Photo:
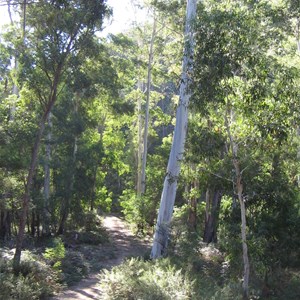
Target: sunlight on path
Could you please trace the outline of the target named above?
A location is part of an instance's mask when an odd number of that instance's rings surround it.
[[[110,251],[114,253],[113,258],[103,261],[103,269],[109,269],[114,266],[121,264],[126,257],[131,256],[143,256],[150,246],[150,242],[141,240],[135,237],[126,226],[124,221],[115,216],[106,216],[103,221],[103,225],[108,232],[112,243],[107,246],[103,245],[104,251]],[[50,299],[54,300],[61,299],[77,300],[76,299],[84,300],[97,299],[101,299],[101,291],[98,285],[99,281],[98,274],[91,274],[88,278],[83,280],[73,287],[63,292],[59,295]]]

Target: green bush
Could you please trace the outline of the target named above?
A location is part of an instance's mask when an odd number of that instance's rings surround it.
[[[31,300],[45,298],[60,290],[60,286],[58,283],[58,274],[37,257],[27,252],[24,252],[25,259],[22,260],[20,264],[19,275],[13,274],[12,261],[4,261],[4,259],[0,258],[0,287],[1,299],[10,299]]]
[[[63,279],[63,281],[67,283],[69,286],[74,284],[80,281],[80,280],[88,275],[90,267],[89,266],[85,261],[83,254],[73,251],[68,251],[65,256],[62,260],[61,263],[61,267]]]
[[[61,239],[59,238],[58,238],[54,240],[54,247],[50,248],[46,248],[44,254],[43,254],[46,259],[50,261],[50,263],[53,267],[55,269],[58,271],[60,271],[61,264],[61,260],[65,257],[66,253],[66,251],[63,243]]]
[[[95,231],[88,231],[86,232],[80,232],[78,235],[78,242],[81,243],[93,245],[98,245],[104,243],[108,240],[107,235],[103,235],[103,233]]]
[[[54,269],[59,272],[61,281],[65,282],[68,285],[72,285],[80,281],[80,280],[88,275],[90,267],[87,262],[86,262],[82,253],[71,250],[66,250],[64,244],[60,238],[55,238],[52,249],[47,247],[43,255]],[[99,238],[91,232],[79,233],[76,241],[80,243],[89,242],[95,244],[99,244]],[[81,236],[85,236],[85,241],[81,240]],[[92,239],[95,238],[95,241]]]
[[[153,261],[144,261],[137,259],[131,259],[124,262],[122,265],[115,267],[110,271],[105,270],[100,277],[101,277],[101,285],[103,289],[103,299],[122,299],[165,300],[177,300],[191,299],[193,292],[193,283],[180,271],[170,264],[170,261],[165,259]]]

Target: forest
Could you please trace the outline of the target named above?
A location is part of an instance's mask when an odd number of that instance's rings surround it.
[[[300,0],[133,0],[131,4],[147,13],[143,22],[134,22],[120,33],[103,35],[104,24],[114,16],[114,11],[107,0],[0,0],[0,9],[8,11],[9,23],[2,26],[0,33],[0,299],[68,299],[59,296],[61,292],[91,275],[99,273],[100,299],[182,300],[187,299],[300,299]],[[122,262],[103,268],[117,256],[113,251],[111,233],[105,228],[104,219],[107,215],[118,216],[139,240],[150,240],[146,253],[129,252]]]

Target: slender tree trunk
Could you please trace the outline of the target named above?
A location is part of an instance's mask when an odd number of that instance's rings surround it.
[[[150,44],[149,53],[147,72],[147,85],[146,98],[145,119],[144,129],[143,144],[142,166],[141,173],[141,192],[142,196],[145,192],[146,186],[146,166],[147,162],[148,140],[149,118],[150,117],[149,110],[150,103],[151,83],[152,68],[154,53],[154,44],[156,33],[156,18],[154,15],[153,27]]]
[[[180,170],[180,163],[183,158],[184,146],[186,137],[188,118],[188,106],[191,93],[190,89],[193,58],[194,39],[193,34],[193,21],[195,20],[196,14],[197,0],[188,0],[187,4],[186,13],[185,40],[180,89],[180,97],[176,113],[176,122],[171,150],[167,169],[167,173],[164,182],[160,205],[152,249],[151,256],[154,259],[160,257],[165,254],[168,242],[169,230],[170,223],[172,218],[175,199],[177,187],[177,183]]]
[[[249,285],[250,267],[248,254],[247,237],[246,209],[243,194],[242,173],[240,169],[240,163],[238,157],[238,145],[235,140],[232,134],[231,135],[230,123],[228,119],[228,115],[232,120],[233,116],[233,112],[231,107],[229,103],[227,103],[228,107],[227,110],[227,114],[225,118],[226,127],[230,142],[230,146],[232,153],[233,158],[232,160],[234,168],[235,174],[235,186],[240,206],[241,218],[241,235],[242,239],[243,261],[244,266],[243,283],[243,295],[244,299],[249,299]]]
[[[50,233],[50,215],[49,210],[50,188],[50,172],[51,150],[51,142],[52,138],[51,129],[52,131],[51,113],[50,113],[47,120],[48,126],[48,130],[46,148],[46,157],[44,167],[44,196],[43,215],[43,219],[42,224],[43,228],[43,232],[47,237]]]
[[[241,226],[242,244],[243,252],[244,272],[243,285],[244,299],[248,299],[249,297],[249,276],[250,270],[248,254],[247,240],[246,233],[246,209],[244,200],[243,195],[243,186],[241,181],[242,179],[242,175],[241,175],[239,162],[237,158],[236,157],[233,161],[233,163],[235,168],[236,178],[236,186],[241,212]]]
[[[63,234],[65,229],[65,224],[67,220],[69,214],[70,206],[70,202],[72,198],[73,194],[74,181],[75,173],[75,166],[78,148],[77,141],[77,137],[75,137],[74,140],[74,145],[72,159],[70,170],[71,174],[69,174],[68,182],[67,187],[67,194],[64,202],[62,205],[61,214],[61,218],[59,226],[57,233],[59,235]]]
[[[10,220],[10,215],[8,210],[4,207],[2,207],[0,213],[0,239],[5,241],[10,235],[10,228],[11,227]]]
[[[41,139],[44,129],[45,125],[45,121],[47,117],[45,114],[43,116],[39,126],[39,128],[35,143],[33,148],[29,170],[27,177],[25,191],[22,201],[22,206],[19,224],[19,230],[16,241],[16,248],[14,258],[14,268],[16,272],[18,272],[21,256],[21,251],[24,237],[25,227],[27,219],[28,210],[29,210],[30,195],[30,191],[32,184],[33,178],[37,163],[38,153],[40,145]]]
[[[96,166],[93,173],[93,185],[91,191],[91,196],[90,194],[91,199],[90,204],[90,209],[91,213],[93,211],[95,207],[94,203],[95,201],[95,197],[96,183],[97,173],[98,167]]]
[[[31,236],[34,237],[35,235],[36,219],[35,217],[36,215],[34,211],[35,210],[32,210],[31,215]]]
[[[38,156],[41,140],[45,127],[45,123],[57,98],[57,90],[61,72],[61,66],[59,66],[57,70],[52,84],[52,88],[50,93],[49,98],[48,104],[42,116],[38,127],[38,131],[35,140],[31,156],[31,160],[27,177],[25,189],[22,201],[22,205],[19,224],[19,231],[16,240],[16,248],[13,261],[13,264],[15,272],[18,272],[20,264],[22,246],[24,238],[25,229],[29,207],[30,199],[30,192],[37,163]]]
[[[189,199],[189,207],[188,220],[188,224],[191,230],[195,231],[197,228],[197,197],[195,193],[193,193]],[[199,182],[196,178],[193,183],[193,187],[197,192],[199,189]]]
[[[14,66],[13,68],[14,70],[13,80],[12,95],[14,95],[17,97],[19,96],[19,92],[17,84],[17,80],[16,76],[18,68],[18,59],[16,54],[13,58]],[[16,103],[14,98],[12,105],[12,106],[10,109],[10,119],[11,121],[14,120],[15,113],[16,109]],[[10,22],[13,27],[14,23],[11,12],[11,5],[10,0],[7,0],[8,14],[9,14]],[[23,29],[23,41],[25,32]]]
[[[300,17],[298,17],[297,20],[297,31],[296,36],[297,48],[300,55]]]
[[[138,114],[138,144],[137,163],[137,197],[140,198],[142,193],[142,178],[141,174],[142,164],[142,154],[143,150],[142,137],[142,111],[141,96],[139,95],[137,101],[138,99],[137,103],[138,107],[137,106]],[[139,91],[142,91],[142,83],[139,79],[137,85]]]

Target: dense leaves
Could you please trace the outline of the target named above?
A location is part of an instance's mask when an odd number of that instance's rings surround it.
[[[79,232],[77,243],[97,244],[103,236],[93,227],[98,221],[94,214],[111,211],[122,213],[140,234],[153,233],[171,143],[180,82],[185,1],[151,1],[149,21],[107,38],[98,38],[103,21],[111,12],[105,1],[36,1],[27,5],[24,33],[17,21],[2,32],[0,43],[0,242],[12,247],[20,218],[23,196],[34,143],[43,115],[51,111],[40,141],[40,149],[29,195],[28,219],[25,234],[25,246],[46,236],[64,233],[65,240]],[[242,195],[247,211],[247,234],[250,263],[250,291],[253,297],[289,297],[284,288],[291,286],[291,299],[300,297],[292,282],[297,282],[300,262],[299,251],[299,130],[300,62],[297,44],[299,40],[299,1],[221,1],[207,0],[199,2],[197,19],[194,25],[196,42],[192,74],[193,79],[187,142],[176,200],[175,218],[172,230],[169,255],[177,262],[176,270],[171,264],[128,261],[123,266],[103,275],[103,280],[108,287],[107,296],[128,295],[130,287],[139,298],[153,290],[159,298],[175,297],[172,290],[178,282],[187,284],[187,288],[175,287],[185,297],[189,297],[197,287],[189,279],[195,279],[202,297],[226,297],[238,300],[242,270],[240,226],[241,220],[233,158],[237,159],[241,170],[243,191]],[[153,14],[157,20],[157,31],[153,47],[152,80],[150,87],[150,110],[145,193],[140,197],[136,192],[139,152],[142,148],[141,137],[145,127],[146,87]],[[87,271],[80,255],[69,252],[71,262],[58,257],[59,268],[81,279]],[[8,282],[24,284],[33,297],[39,297],[31,277],[16,277],[11,272],[11,266],[1,262],[4,273],[3,290],[7,291]],[[201,239],[207,243],[214,241],[222,252],[215,263],[203,260]],[[19,11],[23,22],[22,8],[16,1],[9,1]],[[156,275],[159,288],[151,281]],[[30,266],[34,275],[36,266]],[[41,283],[41,294],[45,286]],[[168,283],[163,276],[169,276]]]

